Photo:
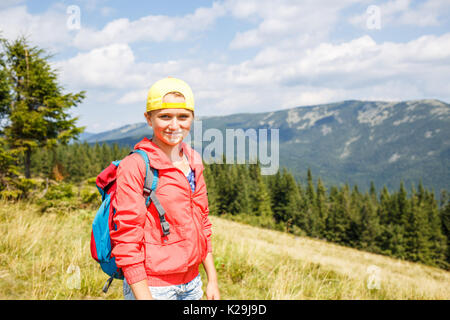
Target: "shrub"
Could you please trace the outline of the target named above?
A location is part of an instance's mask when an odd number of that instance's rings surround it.
[[[100,195],[96,189],[93,193],[92,188],[83,188],[81,191],[81,199],[82,203],[87,204],[98,205],[102,204],[101,203]]]
[[[67,183],[58,183],[60,184],[50,185],[44,197],[45,199],[50,200],[68,200],[72,199],[75,195],[72,185]]]

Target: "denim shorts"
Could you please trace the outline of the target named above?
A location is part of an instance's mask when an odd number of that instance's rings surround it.
[[[149,288],[153,298],[157,300],[199,300],[203,297],[202,282],[200,274],[189,282],[185,284],[178,285],[162,286],[155,287],[150,285]],[[135,300],[135,297],[130,287],[124,278],[123,285],[123,292],[125,300]]]

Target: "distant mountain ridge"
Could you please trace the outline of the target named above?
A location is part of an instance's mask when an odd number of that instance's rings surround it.
[[[402,179],[409,192],[412,184],[416,188],[420,179],[426,188],[434,188],[436,195],[443,189],[450,190],[450,104],[434,99],[393,102],[352,100],[327,104],[298,107],[263,113],[243,113],[224,116],[209,116],[200,118],[203,132],[210,128],[219,129],[225,138],[225,129],[279,129],[279,142],[280,168],[287,167],[298,181],[306,182],[306,170],[310,167],[314,178],[321,177],[326,187],[348,183],[352,185],[357,184],[360,191],[368,190],[372,180],[378,191],[385,185],[391,190],[397,190]],[[145,136],[152,136],[152,130],[143,122],[96,134],[86,136],[84,140],[90,143],[100,142],[117,143],[132,146]],[[190,132],[194,139],[195,134]]]

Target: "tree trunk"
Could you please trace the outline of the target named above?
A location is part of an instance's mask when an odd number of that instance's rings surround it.
[[[28,146],[25,152],[25,176],[27,179],[31,178],[31,174],[30,170],[31,164],[31,148],[29,147]]]

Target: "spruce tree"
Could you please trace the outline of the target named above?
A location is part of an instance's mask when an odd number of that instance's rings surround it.
[[[1,107],[9,122],[5,127],[4,132],[11,148],[19,150],[24,153],[24,169],[26,178],[30,178],[31,154],[38,148],[51,147],[59,143],[67,144],[72,138],[76,138],[83,129],[76,126],[77,118],[70,118],[69,109],[78,105],[84,98],[84,92],[63,94],[63,87],[58,83],[57,74],[51,67],[49,62],[50,56],[42,49],[30,46],[26,38],[20,38],[14,41],[1,40],[2,47],[4,54],[4,69],[7,73],[8,87],[10,98],[10,104]]]
[[[217,203],[217,193],[216,178],[214,174],[214,168],[217,166],[213,164],[210,165],[206,164],[204,166],[205,168],[203,174],[203,175],[207,189],[208,202],[208,206],[210,214],[217,215],[218,204]]]
[[[315,202],[315,194],[313,181],[312,174],[310,168],[308,168],[307,173],[307,183],[306,196],[309,203],[310,204],[314,204]]]
[[[278,170],[275,175],[271,176],[270,181],[271,198],[273,217],[277,223],[282,221],[284,215],[285,199],[281,174],[281,170]]]
[[[391,208],[391,197],[388,190],[386,186],[384,185],[380,194],[380,198],[379,205],[378,215],[380,219],[380,224],[383,225],[387,225],[393,222],[392,213],[390,212]]]
[[[351,193],[350,198],[350,205],[347,214],[349,220],[348,222],[348,226],[346,234],[347,234],[348,244],[352,247],[358,247],[360,243],[360,239],[362,231],[361,228],[361,212],[360,208],[361,208],[362,197],[356,184],[355,184]]]
[[[325,187],[322,182],[321,178],[319,177],[317,182],[316,199],[315,205],[317,213],[316,218],[317,220],[315,224],[316,226],[316,233],[318,237],[323,237],[325,233],[325,223],[327,215],[327,208],[328,208],[326,191]]]
[[[401,180],[400,185],[399,191],[395,194],[396,200],[394,208],[394,223],[400,225],[404,225],[406,221],[405,217],[410,210],[410,204],[408,199],[406,190],[404,186],[403,180]]]
[[[359,243],[360,248],[373,252],[378,252],[377,241],[380,231],[379,219],[376,212],[376,207],[373,200],[372,195],[365,194],[360,211],[361,223],[361,228],[360,245]]]
[[[375,202],[377,198],[377,193],[374,182],[371,179],[370,184],[370,188],[369,193],[371,197]]]
[[[235,184],[235,192],[236,200],[235,198],[236,207],[235,212],[242,214],[249,214],[252,210],[252,205],[250,201],[249,192],[249,188],[251,184],[249,179],[248,174],[247,168],[245,164],[232,165],[235,169],[235,174],[234,178]]]
[[[102,168],[106,168],[112,161],[114,161],[111,148],[110,148],[109,144],[105,143],[103,143],[101,147],[101,153],[100,160]]]
[[[443,193],[442,199],[442,203],[440,211],[440,217],[442,224],[442,232],[446,239],[447,246],[446,251],[446,256],[445,260],[446,264],[446,269],[450,269],[450,199],[448,198],[446,193]]]
[[[299,211],[301,198],[295,180],[290,172],[287,172],[284,167],[282,177],[285,194],[285,203],[282,221],[286,222],[288,231],[291,231],[294,224],[299,218]]]
[[[261,223],[263,227],[269,227],[269,228],[273,227],[274,220],[273,219],[273,213],[271,207],[271,201],[269,191],[265,182],[264,181],[263,176],[259,175],[257,177],[257,188],[256,205],[257,203],[256,212],[260,218]]]
[[[416,262],[419,261],[424,263],[429,262],[428,258],[430,254],[430,245],[428,241],[429,227],[425,213],[425,205],[422,201],[419,205],[417,196],[413,196],[411,200],[411,207],[405,214],[405,224],[404,222],[405,230],[406,254],[406,259]]]
[[[429,193],[427,193],[426,202],[425,213],[427,217],[427,223],[429,227],[428,229],[429,233],[428,238],[430,253],[429,259],[431,264],[435,265],[439,267],[445,267],[446,263],[447,240],[445,235],[442,232],[442,225],[443,221],[441,219],[437,202],[434,197],[434,189]]]
[[[4,189],[5,190],[14,189],[15,184],[13,179],[19,175],[19,169],[16,164],[18,155],[16,154],[8,148],[7,143],[5,139],[0,137],[0,195]]]

